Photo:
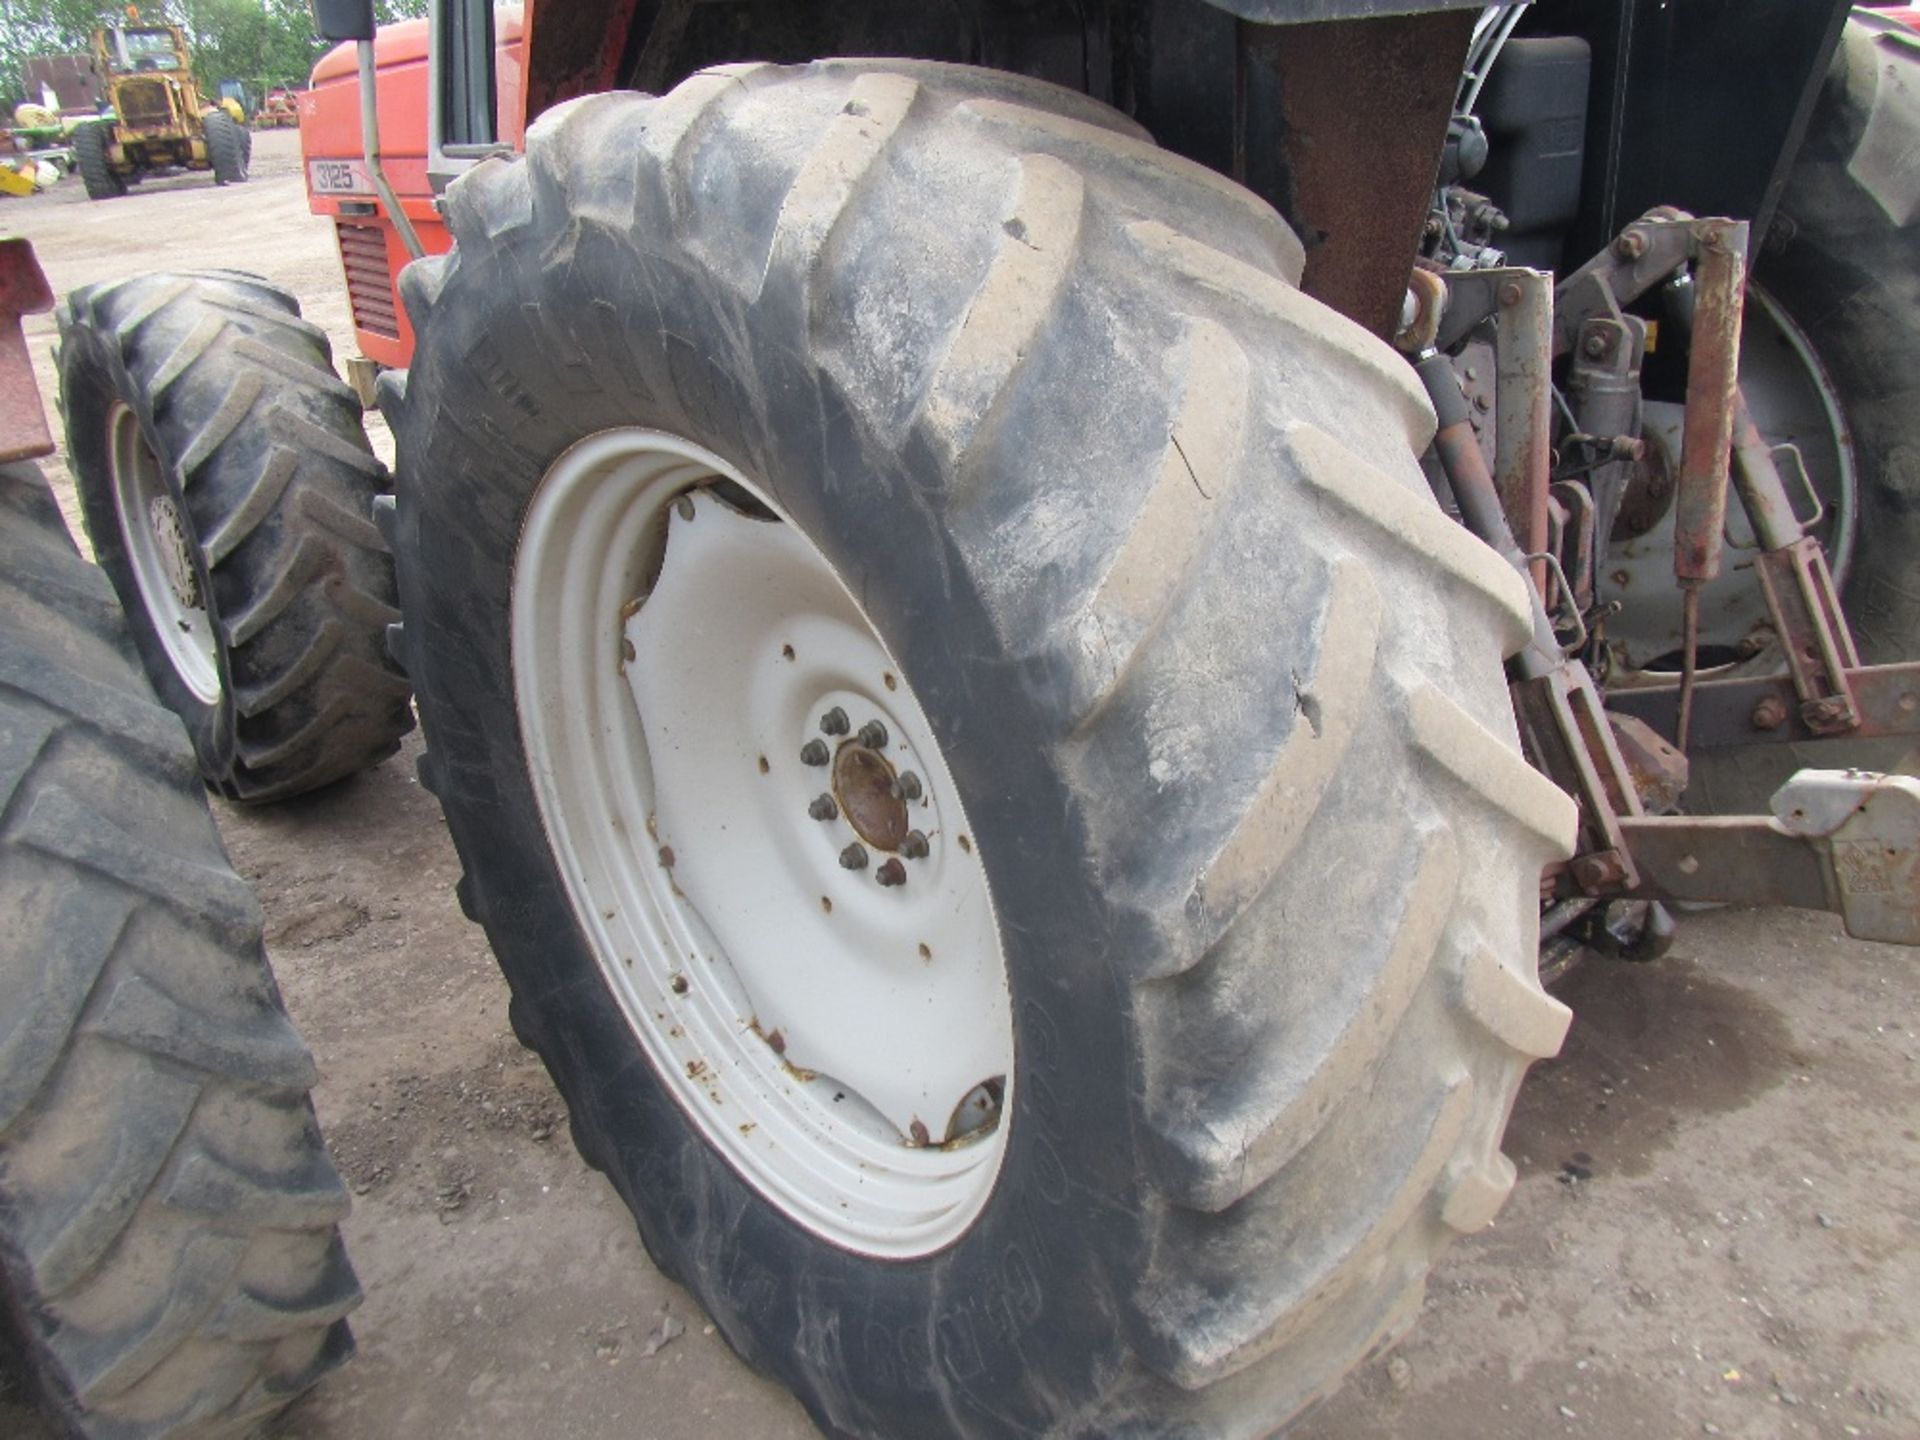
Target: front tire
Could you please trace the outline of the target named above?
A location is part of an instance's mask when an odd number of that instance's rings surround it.
[[[251,145],[246,129],[223,110],[211,110],[202,117],[203,129],[211,168],[217,185],[244,183],[247,179]]]
[[[323,1148],[309,1096],[314,1064],[284,1011],[262,947],[260,909],[226,857],[178,722],[155,702],[137,668],[110,585],[75,552],[46,483],[31,465],[0,467],[0,789],[8,798],[0,840],[0,1178],[0,1336],[64,1434],[109,1440],[246,1436],[346,1358],[353,1346],[344,1318],[361,1296],[337,1232],[349,1199]]]
[[[104,123],[89,123],[76,128],[73,134],[76,163],[89,199],[100,200],[124,196],[127,187],[125,178],[112,169],[108,153],[111,127]]]
[[[61,305],[61,391],[70,460],[94,552],[119,593],[155,691],[186,723],[207,782],[231,798],[255,802],[282,798],[341,779],[391,755],[412,724],[407,682],[386,650],[386,627],[397,620],[391,559],[366,513],[387,476],[367,445],[357,398],[333,373],[325,333],[301,319],[294,297],[262,280],[232,272],[150,276],[78,289]]]
[[[484,163],[448,192],[454,252],[410,267],[401,283],[420,338],[413,369],[381,380],[403,479],[387,518],[401,565],[405,651],[430,745],[421,776],[439,796],[466,871],[460,898],[486,930],[513,989],[512,1018],[566,1095],[580,1149],[622,1192],[657,1262],[692,1288],[738,1352],[788,1385],[833,1436],[1256,1435],[1280,1426],[1412,1319],[1436,1250],[1489,1220],[1515,1180],[1497,1142],[1525,1065],[1556,1050],[1568,1017],[1533,974],[1539,868],[1571,839],[1572,803],[1520,758],[1499,662],[1529,631],[1522,580],[1437,511],[1415,461],[1435,422],[1409,371],[1388,350],[1296,291],[1301,249],[1272,212],[1237,187],[1151,147],[1125,119],[1067,91],[955,66],[826,62],[704,72],[664,97],[594,96],[547,113],[520,163]],[[599,790],[554,809],[551,750],[526,707],[590,708],[594,678],[517,696],[515,677],[549,634],[525,606],[550,492],[596,448],[631,434],[682,463],[624,510],[617,463],[592,495],[599,532],[630,536],[625,582],[593,570],[559,598],[610,687],[629,665],[717,666],[724,651],[697,609],[665,661],[622,634],[673,565],[674,524],[785,524],[835,576],[922,709],[972,834],[935,836],[983,865],[1004,966],[1013,1053],[997,1179],[976,1215],[938,1248],[868,1253],[808,1221],[709,1133],[744,1112],[723,1077],[697,1096],[665,1067],[661,1040],[711,985],[746,1032],[776,1029],[758,994],[728,992],[705,939],[684,957],[648,937],[643,911],[704,937],[733,906],[777,893],[770,868],[690,865],[656,802],[677,748],[604,739]],[[590,821],[672,873],[677,907],[592,894],[597,851],[559,839]],[[780,734],[756,754],[767,785],[809,762]],[[838,956],[794,941],[787,962],[830,986]],[[669,976],[656,1013],[636,1011],[622,974]],[[762,638],[770,674],[806,645],[771,624]]]

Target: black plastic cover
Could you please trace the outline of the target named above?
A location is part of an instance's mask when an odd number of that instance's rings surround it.
[[[371,40],[375,38],[376,25],[373,0],[309,0],[315,31],[323,39],[334,42]]]
[[[1592,50],[1586,41],[1575,36],[1510,40],[1503,49],[1480,98],[1476,111],[1490,138],[1489,159],[1478,185],[1507,214],[1514,235],[1566,228],[1579,214]]]

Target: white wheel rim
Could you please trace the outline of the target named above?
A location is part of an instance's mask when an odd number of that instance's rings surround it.
[[[538,485],[517,545],[510,626],[516,702],[530,773],[554,861],[605,977],[658,1076],[715,1149],[764,1197],[814,1234],[855,1252],[893,1258],[927,1255],[957,1240],[985,1206],[1005,1149],[1014,1050],[1005,968],[979,853],[933,731],[899,668],[823,556],[751,480],[706,449],[662,432],[625,428],[588,437],[559,458]],[[701,485],[728,480],[767,512],[758,517]],[[887,769],[920,779],[917,800],[887,796]],[[846,735],[822,734],[821,717],[838,707],[849,721]],[[860,871],[842,867],[842,850],[861,841],[868,860]],[[927,849],[897,841],[902,808]],[[829,819],[808,809],[830,787],[839,798]],[[887,732],[878,751],[857,737],[874,720]],[[845,813],[848,799],[863,808],[865,839]],[[827,765],[802,761],[814,740],[830,753]],[[889,861],[905,883],[880,883]]]
[[[113,498],[128,560],[145,610],[177,677],[202,704],[217,704],[221,688],[213,625],[192,557],[190,528],[166,486],[163,469],[144,436],[136,413],[117,400],[108,416],[108,446]]]

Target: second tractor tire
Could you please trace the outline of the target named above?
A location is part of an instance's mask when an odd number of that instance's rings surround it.
[[[367,445],[357,397],[333,372],[325,333],[302,319],[292,296],[262,280],[233,272],[152,275],[77,289],[59,308],[61,390],[70,461],[94,551],[119,592],[155,691],[186,723],[208,783],[230,798],[254,802],[284,798],[346,777],[392,754],[412,724],[407,682],[387,651],[386,628],[397,620],[391,557],[367,515],[388,476]],[[198,651],[166,632],[195,626]]]
[[[420,338],[411,370],[382,379],[402,477],[389,516],[428,751],[422,776],[438,794],[466,871],[459,893],[507,972],[516,1022],[567,1098],[579,1147],[623,1195],[660,1266],[689,1285],[739,1354],[789,1387],[833,1437],[1234,1436],[1271,1434],[1412,1321],[1435,1253],[1489,1220],[1515,1181],[1498,1141],[1526,1065],[1556,1050],[1569,1017],[1534,974],[1539,869],[1571,842],[1573,805],[1521,757],[1500,663],[1529,633],[1521,579],[1439,512],[1416,461],[1436,422],[1409,369],[1374,338],[1299,293],[1300,245],[1269,208],[1075,93],[964,67],[847,61],[706,71],[661,97],[595,95],[551,110],[530,129],[525,160],[481,164],[448,191],[453,253],[412,265],[400,285]],[[617,1005],[542,826],[512,682],[514,550],[540,477],[583,439],[617,426],[669,431],[755,477],[838,574],[924,704],[964,799],[1000,923],[1016,1054],[999,1180],[972,1226],[939,1253],[890,1262],[827,1243],[785,1215],[705,1142]]]

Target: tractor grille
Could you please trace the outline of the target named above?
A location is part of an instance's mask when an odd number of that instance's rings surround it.
[[[337,223],[337,233],[352,314],[356,327],[392,340],[400,337],[390,268],[386,227],[378,224],[353,224],[342,221]]]
[[[173,117],[166,81],[158,79],[136,79],[122,82],[117,89],[115,100],[121,122],[132,128],[149,128],[169,124]]]

